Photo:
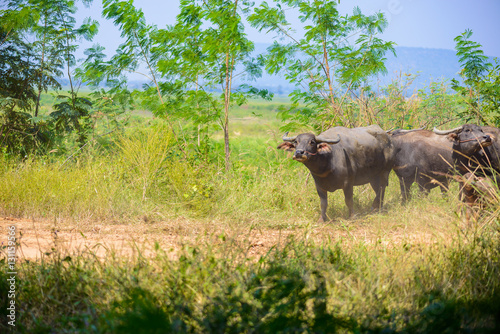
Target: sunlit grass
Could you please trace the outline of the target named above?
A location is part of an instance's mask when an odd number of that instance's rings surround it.
[[[432,235],[430,240],[394,242],[381,236],[374,242],[346,238],[335,241],[326,239],[315,241],[309,237],[313,230],[305,229],[290,237],[256,261],[245,256],[245,248],[235,243],[230,233],[214,235],[195,245],[185,244],[173,262],[168,251],[158,246],[150,257],[140,253],[127,257],[112,255],[102,259],[89,248],[77,255],[58,250],[44,257],[41,262],[21,262],[18,267],[19,277],[17,305],[24,310],[17,319],[20,331],[28,333],[43,331],[61,332],[70,331],[127,333],[138,332],[246,332],[255,331],[272,332],[308,330],[330,332],[334,328],[349,332],[456,332],[462,330],[478,332],[493,332],[498,329],[500,257],[497,231],[490,228],[479,234],[465,234],[457,227],[449,227],[448,235]],[[0,273],[3,283],[6,275],[2,269]]]
[[[125,131],[115,133],[94,143],[72,157],[52,155],[42,159],[10,160],[4,157],[0,166],[0,207],[3,215],[56,221],[54,226],[79,225],[84,232],[97,225],[130,224],[139,232],[148,231],[153,254],[140,253],[143,245],[137,244],[130,256],[111,255],[103,258],[93,249],[82,248],[77,255],[56,247],[39,261],[20,261],[19,266],[19,331],[27,333],[44,332],[109,332],[114,333],[161,332],[317,332],[348,332],[391,333],[494,332],[499,329],[500,251],[497,214],[469,226],[464,222],[456,182],[444,196],[436,188],[425,198],[413,187],[411,201],[402,206],[398,179],[392,173],[385,197],[385,209],[379,213],[369,212],[375,194],[369,185],[355,187],[354,199],[356,216],[348,220],[342,191],[329,194],[328,223],[318,224],[320,208],[313,180],[304,166],[292,160],[290,153],[276,150],[281,136],[273,105],[255,103],[252,110],[262,106],[263,118],[249,118],[249,109],[236,113],[232,129],[232,168],[228,173],[218,158],[222,145],[215,135],[212,139],[213,151],[206,156],[186,146],[186,156],[175,146],[168,126],[158,119],[135,115]],[[287,233],[262,256],[248,256],[249,243],[243,239],[253,231]],[[153,241],[167,231],[187,237],[183,246],[174,254]],[[5,270],[0,270],[2,311],[6,300]],[[160,224],[167,230],[152,232],[142,226]]]

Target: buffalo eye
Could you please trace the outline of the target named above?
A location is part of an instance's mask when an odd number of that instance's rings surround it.
[[[310,144],[314,146],[315,144],[316,146],[316,144],[315,140],[311,140]]]

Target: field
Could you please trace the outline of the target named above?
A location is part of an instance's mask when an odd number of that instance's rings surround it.
[[[222,333],[335,332],[392,333],[497,332],[500,328],[500,248],[498,212],[486,212],[480,220],[465,224],[456,183],[445,195],[434,189],[427,198],[412,188],[413,199],[407,205],[401,205],[398,181],[393,173],[386,193],[385,208],[380,214],[368,212],[374,195],[369,185],[355,188],[355,217],[348,220],[342,192],[329,194],[328,223],[318,224],[319,200],[305,166],[291,160],[291,154],[276,150],[282,134],[275,114],[279,101],[253,102],[234,111],[231,124],[233,169],[225,173],[223,165],[221,135],[213,133],[212,151],[204,158],[192,153],[187,160],[173,145],[173,138],[164,122],[145,112],[134,112],[125,130],[96,138],[93,143],[70,158],[57,152],[44,158],[13,161],[4,157],[0,169],[2,266],[6,266],[7,229],[14,224],[17,230],[17,331],[28,333],[102,333],[218,332]],[[0,274],[2,330],[6,329],[7,270],[3,267]],[[189,135],[187,131],[177,133],[180,138]]]

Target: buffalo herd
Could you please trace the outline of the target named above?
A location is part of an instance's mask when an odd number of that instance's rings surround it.
[[[457,180],[460,184],[462,199],[470,208],[479,201],[486,188],[490,194],[498,195],[497,178],[500,172],[500,129],[494,127],[466,124],[449,130],[427,130],[423,129],[383,131],[378,125],[354,128],[334,127],[316,136],[311,133],[305,133],[290,137],[286,134],[278,148],[289,151],[294,151],[293,159],[303,163],[309,170],[314,179],[317,192],[320,198],[321,209],[320,222],[328,221],[326,213],[328,202],[327,193],[342,189],[350,218],[353,214],[353,186],[370,184],[375,193],[372,210],[378,210],[382,208],[390,171],[394,170],[400,182],[402,203],[409,201],[411,184],[417,183],[419,190],[425,194],[431,189],[439,186],[443,192],[447,190],[450,180]],[[467,210],[466,220],[471,215]]]

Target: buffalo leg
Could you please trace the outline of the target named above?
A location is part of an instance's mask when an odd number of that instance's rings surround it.
[[[345,203],[348,209],[349,214],[349,218],[351,218],[353,215],[354,208],[353,191],[353,187],[351,186],[349,186],[343,189],[343,190],[345,198]]]
[[[372,204],[372,210],[379,210],[382,208],[383,204],[384,197],[386,185],[386,183],[381,180],[377,180],[370,183],[376,195],[376,196]]]
[[[430,191],[430,189],[426,183],[418,181],[417,183],[419,188],[420,193],[426,197],[429,195]]]
[[[410,192],[411,186],[413,182],[413,179],[409,178],[407,178],[399,177],[400,187],[402,199],[402,202],[403,204],[410,200]]]
[[[327,214],[326,216],[326,212],[328,205],[328,192],[318,187],[317,188],[317,192],[320,198],[321,211],[321,215],[319,219],[319,222],[324,222],[328,221]]]

